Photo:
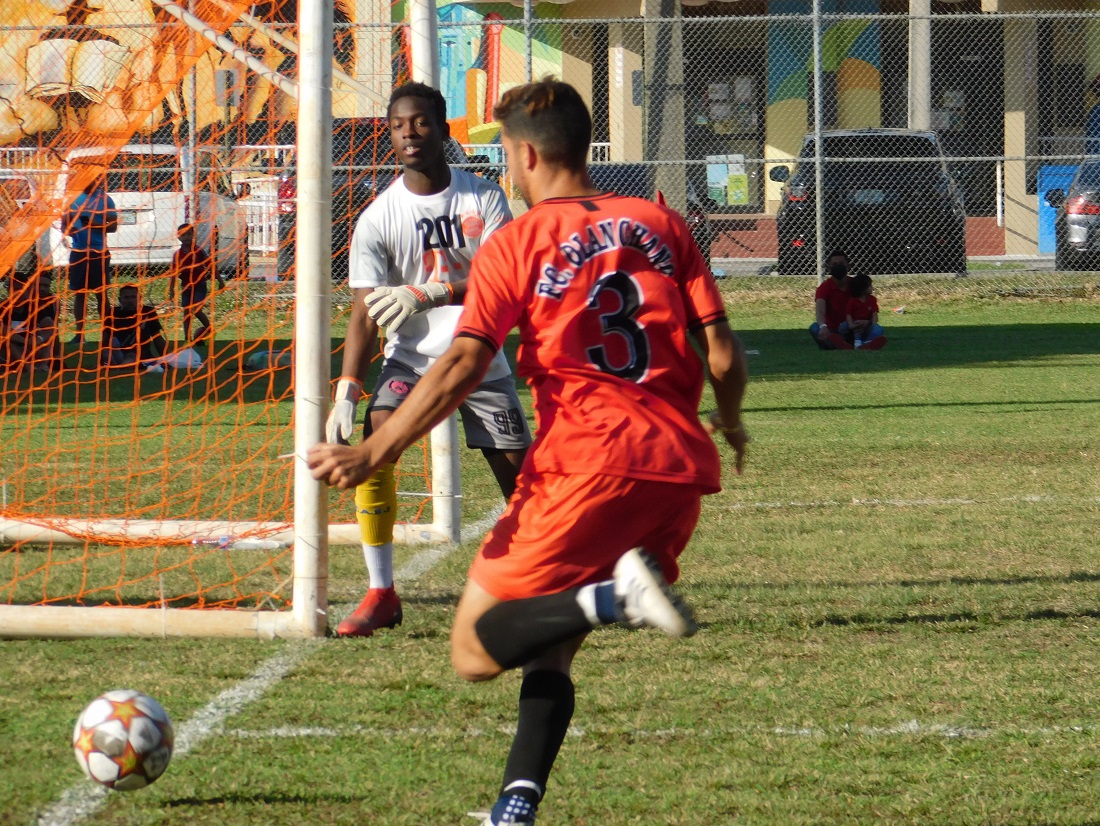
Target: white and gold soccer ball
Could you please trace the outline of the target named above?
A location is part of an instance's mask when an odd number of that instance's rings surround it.
[[[73,736],[73,745],[76,758],[85,774],[92,780],[112,789],[126,791],[142,788],[154,782],[166,770],[172,754],[174,738],[173,728],[167,713],[156,700],[139,691],[126,689],[109,691],[92,701],[76,720]]]

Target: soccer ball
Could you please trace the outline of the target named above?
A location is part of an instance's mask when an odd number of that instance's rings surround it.
[[[158,702],[147,695],[135,690],[111,690],[93,700],[78,717],[73,734],[73,745],[76,758],[87,777],[111,789],[126,791],[142,788],[154,782],[166,770],[172,754],[174,738],[173,727],[166,712]]]

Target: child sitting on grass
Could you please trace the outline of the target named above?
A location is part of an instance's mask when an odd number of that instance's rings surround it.
[[[847,302],[846,319],[849,330],[854,339],[854,349],[881,349],[887,341],[883,333],[883,328],[878,324],[879,309],[876,297],[872,293],[873,284],[870,277],[862,273],[854,276],[851,281],[850,290],[851,296]]]

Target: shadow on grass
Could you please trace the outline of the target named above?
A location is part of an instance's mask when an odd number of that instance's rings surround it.
[[[190,402],[202,400],[218,403],[255,403],[290,402],[293,397],[293,371],[290,366],[274,364],[264,353],[277,353],[293,346],[291,339],[250,339],[241,341],[214,341],[211,346],[200,344],[195,348],[206,361],[200,369],[184,370],[167,367],[163,373],[149,373],[138,364],[106,368],[98,365],[98,350],[73,351],[65,355],[62,369],[49,375],[33,374],[28,371],[0,373],[0,411],[14,405],[31,411],[59,405],[117,403],[154,399]],[[330,377],[341,376],[343,338],[332,338],[330,342]],[[382,360],[376,358],[369,372],[365,387],[372,390]],[[518,338],[514,333],[505,345],[506,354],[513,365]],[[250,365],[257,361],[264,365],[256,369]]]
[[[981,615],[970,612],[959,612],[943,614],[906,614],[895,616],[877,616],[859,613],[848,616],[828,615],[822,619],[808,623],[809,627],[883,626],[913,624],[947,624],[956,623],[975,624],[988,621],[995,616],[998,622],[1017,620],[1031,621],[1040,620],[1100,619],[1100,610],[1074,611],[1059,611],[1048,609],[1043,611],[1026,612],[1010,615],[999,614],[993,615]]]
[[[949,577],[938,579],[905,579],[899,580],[849,581],[801,581],[781,583],[765,582],[735,582],[723,583],[721,587],[733,590],[750,591],[760,590],[775,591],[840,589],[875,588],[926,588],[950,586],[1010,586],[1039,584],[1044,585],[1063,585],[1100,582],[1100,573],[1075,571],[1062,576],[1041,575],[1009,577]]]
[[[806,328],[788,329],[748,330],[740,333],[747,349],[759,351],[759,355],[750,356],[750,370],[754,377],[801,379],[809,376],[951,367],[990,367],[1008,363],[1015,368],[1022,362],[1043,360],[1041,366],[1049,367],[1058,356],[1100,355],[1100,335],[1097,325],[1084,323],[1023,325],[929,326],[886,327],[887,347],[877,351],[823,351],[816,347]]]
[[[777,412],[788,413],[814,411],[850,411],[899,410],[914,408],[926,409],[945,408],[1026,408],[1038,406],[1094,405],[1100,402],[1100,397],[1080,399],[1019,399],[1011,401],[963,401],[941,402],[918,401],[909,403],[869,404],[846,403],[833,405],[812,404],[799,406],[790,405],[753,407],[753,412]]]
[[[291,346],[288,339],[215,342],[210,347],[200,344],[194,348],[204,359],[203,367],[195,369],[164,368],[164,372],[148,372],[139,364],[103,368],[98,363],[98,350],[71,351],[64,356],[62,369],[48,376],[11,373],[0,375],[0,389],[5,405],[30,403],[31,407],[112,402],[129,402],[140,399],[191,401],[202,399],[217,402],[253,403],[288,400],[292,394],[292,370],[287,366],[278,366],[262,355],[264,351],[276,352]],[[259,369],[250,369],[250,363],[259,358],[267,363]]]

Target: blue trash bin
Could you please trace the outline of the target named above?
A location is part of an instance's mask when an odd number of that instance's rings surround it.
[[[1040,168],[1037,179],[1038,217],[1038,246],[1040,254],[1052,254],[1056,252],[1056,238],[1055,227],[1057,208],[1050,206],[1045,199],[1045,192],[1058,187],[1067,193],[1078,168],[1078,165],[1048,165]]]

